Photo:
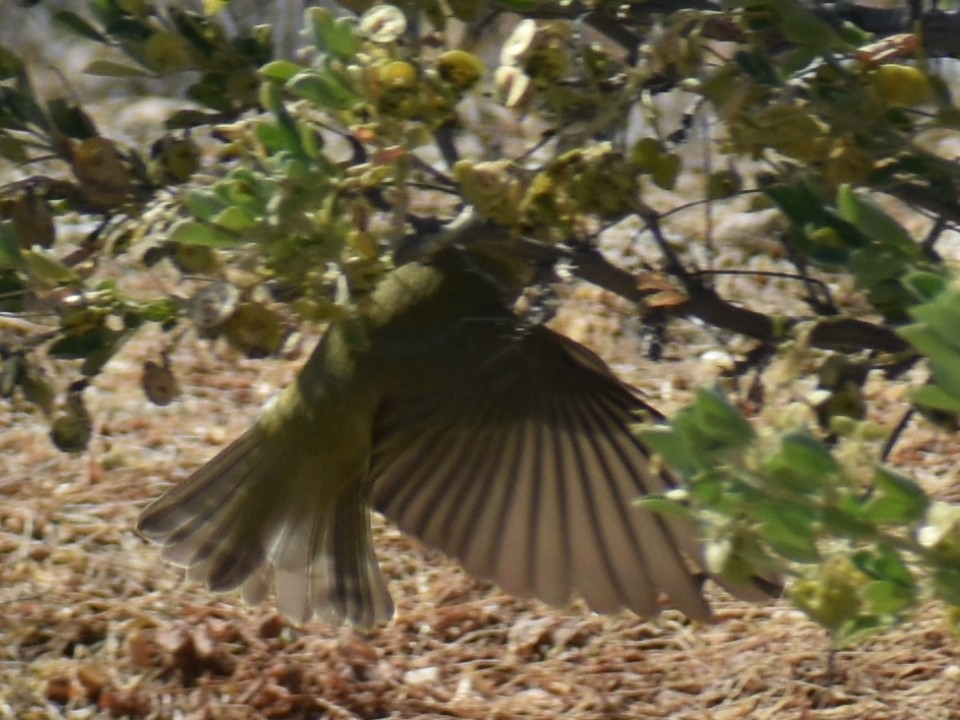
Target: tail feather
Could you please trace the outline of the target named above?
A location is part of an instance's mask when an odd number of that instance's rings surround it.
[[[188,577],[207,582],[214,591],[222,592],[237,589],[267,558],[266,544],[276,525],[275,509],[263,504],[263,488],[254,482],[257,457],[264,454],[264,438],[255,426],[221,452],[217,457],[177,487],[150,505],[139,518],[138,532],[148,539],[164,545],[163,555],[168,561],[188,568]]]
[[[359,627],[367,627],[390,618],[393,613],[393,604],[375,557],[369,520],[369,512],[362,500],[362,483],[353,483],[332,505],[312,516],[309,522],[290,523],[285,526],[284,536],[277,545],[274,567],[278,606],[283,614],[299,622],[306,622],[315,613],[320,620],[335,621],[346,619]]]
[[[331,544],[334,556],[338,558],[351,557],[371,557],[374,561],[351,568],[341,561],[334,564],[335,587],[331,595],[336,608],[342,616],[358,618],[358,624],[366,626],[389,619],[393,614],[393,603],[374,557],[369,519],[369,511],[365,501],[366,487],[356,483],[352,486],[338,503],[334,516]],[[330,578],[329,574],[322,577],[326,580]]]
[[[252,606],[258,605],[264,601],[269,593],[274,584],[274,570],[272,565],[261,565],[250,574],[241,586],[241,592],[243,600],[248,604]]]
[[[188,479],[145,509],[139,520],[138,531],[149,540],[162,544],[164,558],[187,568],[187,577],[208,584],[213,591],[222,592],[241,588],[244,599],[254,604],[263,600],[273,586],[279,610],[296,622],[306,622],[313,616],[365,626],[390,618],[393,606],[374,553],[368,511],[361,498],[363,484],[331,477],[321,458],[308,456],[303,463],[290,463],[301,454],[290,445],[297,440],[266,434],[257,424]],[[330,488],[343,487],[339,495],[331,496]]]

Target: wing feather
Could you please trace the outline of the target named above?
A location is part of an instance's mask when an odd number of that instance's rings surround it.
[[[565,406],[561,417],[565,431],[561,434],[570,461],[563,469],[563,481],[568,489],[569,505],[572,510],[570,531],[574,540],[572,564],[578,588],[591,608],[600,612],[614,612],[622,607],[620,583],[611,554],[615,550],[611,545],[616,528],[606,527],[601,515],[609,512],[609,496],[604,477],[596,477],[594,465],[596,461],[588,432],[578,417],[580,408]],[[642,558],[635,558],[634,571],[643,575]]]
[[[432,398],[390,403],[374,433],[374,457],[370,502],[403,529],[459,559],[468,572],[493,580],[510,593],[533,595],[558,606],[579,593],[595,611],[613,611],[626,607],[643,615],[657,611],[657,590],[665,591],[689,615],[703,619],[710,615],[683,552],[699,548],[694,529],[681,523],[670,523],[631,504],[638,496],[667,489],[670,478],[651,470],[648,450],[632,435],[631,426],[649,408],[590,351],[545,328],[535,328],[520,336],[493,333],[470,339],[474,363],[453,386],[441,386]],[[482,324],[475,323],[472,332],[482,333]]]
[[[532,539],[531,563],[532,567],[532,594],[551,604],[560,605],[569,603],[574,584],[571,578],[572,535],[569,531],[569,511],[570,503],[566,490],[561,450],[557,443],[556,435],[542,424],[528,419],[525,423],[530,441],[540,450],[528,454],[532,461],[528,468],[528,474],[519,476],[519,482],[531,482],[539,487],[539,513],[538,532]]]
[[[502,487],[506,499],[503,508],[503,528],[498,534],[497,527],[489,528],[489,532],[506,551],[492,553],[485,574],[496,577],[499,584],[509,593],[519,595],[538,594],[536,568],[542,545],[539,538],[550,533],[543,523],[548,519],[548,510],[540,508],[542,483],[524,481],[533,475],[538,451],[535,437],[529,437],[532,429],[527,423],[520,423],[512,433],[510,428],[501,427],[495,440],[487,444],[487,454],[498,461],[495,470],[497,484]],[[491,519],[495,523],[499,520],[494,514]],[[513,548],[519,549],[517,553],[511,552]],[[499,451],[503,457],[496,457]],[[504,445],[500,451],[498,445]]]

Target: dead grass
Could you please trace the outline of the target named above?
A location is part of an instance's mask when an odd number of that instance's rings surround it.
[[[174,358],[186,396],[166,409],[149,406],[138,389],[139,363],[159,350],[159,338],[146,338],[116,360],[89,397],[100,428],[94,450],[87,456],[62,456],[47,443],[45,425],[32,415],[10,411],[0,420],[0,718],[382,718],[718,718],[960,718],[960,645],[947,631],[940,606],[928,606],[914,622],[856,648],[831,655],[825,634],[783,603],[760,608],[715,595],[716,624],[696,625],[670,609],[654,620],[589,615],[581,606],[560,612],[531,601],[510,598],[465,576],[455,565],[386,526],[378,527],[378,548],[399,608],[394,622],[368,633],[320,625],[292,628],[268,605],[252,609],[187,582],[131,531],[141,504],[214,453],[216,447],[242,429],[271,389],[292,375],[293,362],[252,363],[215,355],[206,344],[186,342]],[[602,294],[578,293],[573,302],[591,322],[567,323],[570,330],[616,359],[635,358],[634,340]],[[681,400],[690,376],[684,364],[664,364],[634,376],[649,388]],[[917,460],[933,443],[938,454],[950,453],[945,438],[914,430],[901,447],[900,456]]]
[[[138,379],[142,360],[156,358],[162,343],[156,336],[141,340],[115,361],[87,395],[99,428],[93,450],[85,456],[64,456],[51,447],[43,421],[8,404],[0,416],[0,720],[115,718],[199,720],[262,718],[569,718],[575,720],[634,718],[949,720],[960,717],[960,643],[947,632],[940,606],[930,605],[913,622],[855,648],[831,654],[826,634],[784,603],[755,607],[713,593],[716,623],[697,626],[669,608],[654,620],[595,616],[576,606],[564,612],[504,595],[465,576],[455,565],[386,526],[378,526],[378,549],[398,607],[395,621],[370,633],[319,625],[292,628],[268,604],[253,609],[182,580],[182,575],[132,532],[142,504],[213,455],[217,447],[242,430],[271,390],[292,376],[294,366],[286,362],[250,363],[214,353],[205,344],[186,342],[173,359],[185,396],[168,408],[151,407],[141,394]],[[672,362],[639,366],[636,327],[608,296],[578,291],[560,321],[570,334],[593,345],[668,412],[685,399],[691,386],[714,372],[697,356],[710,347],[703,332],[687,326],[676,333],[666,351]],[[931,490],[956,497],[958,440],[923,427],[910,427],[892,459],[928,479]],[[717,219],[718,243],[743,248],[743,254],[718,257],[720,267],[768,269],[777,263],[756,215],[731,214]],[[902,408],[902,391],[879,388],[881,420],[891,425]],[[784,282],[770,280],[762,289],[770,307],[783,312]],[[672,229],[695,236],[702,231],[702,217],[684,226],[684,215]]]

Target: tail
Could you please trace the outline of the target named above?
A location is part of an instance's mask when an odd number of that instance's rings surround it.
[[[240,588],[247,603],[260,603],[272,587],[276,590],[278,610],[295,622],[306,622],[313,616],[330,622],[348,621],[363,628],[392,617],[393,605],[375,557],[367,508],[362,499],[363,487],[358,474],[357,482],[335,484],[344,490],[334,497],[324,496],[323,460],[313,456],[294,462],[305,450],[276,432],[268,435],[258,424],[254,426],[176,488],[149,505],[140,516],[137,529],[143,537],[164,546],[163,557],[187,569],[187,577],[206,583],[213,591],[224,592]]]

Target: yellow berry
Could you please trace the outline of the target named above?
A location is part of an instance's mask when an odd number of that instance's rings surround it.
[[[901,108],[917,106],[929,101],[932,97],[932,89],[929,79],[923,71],[913,66],[894,64],[887,64],[877,67],[871,78],[872,85],[888,107]]]
[[[175,73],[192,68],[191,49],[189,43],[180,35],[166,31],[158,31],[149,37],[143,47],[143,57],[146,64],[159,74]]]
[[[461,50],[452,50],[442,54],[437,61],[437,70],[441,78],[459,90],[465,90],[476,84],[484,74],[485,67],[480,59],[474,54]]]
[[[411,63],[404,61],[392,61],[386,63],[379,68],[379,79],[385,88],[402,90],[411,89],[415,87],[417,81],[418,73],[416,67]]]
[[[285,332],[279,317],[266,307],[257,303],[250,302],[240,304],[224,325],[225,336],[234,347],[249,357],[262,357],[275,354],[282,348]]]

